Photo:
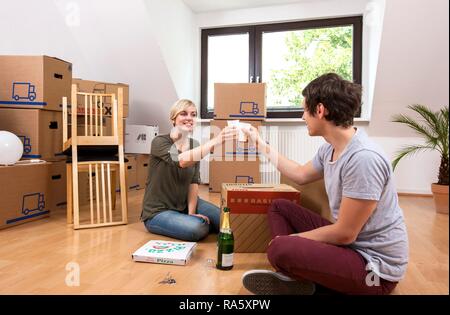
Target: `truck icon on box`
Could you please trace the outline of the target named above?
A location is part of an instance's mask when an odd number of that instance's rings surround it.
[[[26,99],[30,101],[34,101],[36,98],[35,86],[30,83],[26,82],[13,82],[12,94],[12,98],[16,101],[18,101],[21,99]]]
[[[254,102],[249,102],[244,101],[240,102],[240,113],[243,115],[255,115],[259,113],[259,109],[258,104]]]
[[[19,139],[23,142],[23,149],[24,153],[30,153],[32,149],[31,142],[30,138],[25,136],[18,135]]]
[[[251,176],[241,176],[239,175],[235,177],[235,183],[246,183],[253,184],[254,182],[254,178]]]
[[[26,215],[33,211],[40,211],[44,210],[45,206],[45,201],[44,194],[38,193],[33,193],[31,194],[27,194],[23,196],[22,211],[23,214]]]

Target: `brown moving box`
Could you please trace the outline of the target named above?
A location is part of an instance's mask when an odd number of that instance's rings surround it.
[[[237,139],[233,141],[226,141],[220,146],[215,147],[214,152],[213,151],[214,156],[226,156],[231,157],[240,155],[243,156],[252,156],[250,155],[258,156],[258,153],[256,145],[251,145],[249,141],[241,142]],[[218,135],[223,128],[227,126],[227,120],[211,120],[210,125],[210,139]],[[248,121],[252,126],[259,130],[262,125],[261,121]]]
[[[0,56],[0,107],[31,108],[39,108],[49,110],[62,110],[62,99],[65,95],[70,100],[72,76],[72,64],[57,58],[46,56]]]
[[[126,173],[126,184],[129,190],[137,189],[139,185],[138,186],[137,169],[137,160],[136,155],[132,154],[126,154],[125,157],[129,161],[125,163]],[[120,187],[119,174],[116,174],[116,191],[120,191]]]
[[[136,157],[136,169],[137,177],[138,189],[143,189],[145,188],[149,170],[149,163],[150,155],[148,154],[138,154]]]
[[[234,250],[239,253],[246,252],[266,252],[271,237],[267,219],[267,210],[274,199],[286,199],[296,203],[300,202],[300,192],[288,185],[282,184],[223,184],[221,192],[221,207],[228,207],[230,210],[230,225],[234,234],[235,244]]]
[[[20,138],[24,144],[24,150],[22,158],[27,159],[27,158],[52,159],[64,158],[61,154],[62,148],[62,116],[61,112],[53,111],[44,111],[36,109],[24,109],[0,108],[0,129],[12,132]]]
[[[67,193],[66,186],[67,182],[66,171],[66,160],[60,161],[53,161],[49,167],[50,187],[49,195],[50,209],[54,210],[61,207],[65,207],[67,203]]]
[[[331,213],[329,205],[329,200],[325,188],[324,180],[323,179],[304,185],[300,185],[291,180],[285,176],[281,174],[280,181],[282,183],[287,184],[297,189],[301,192],[302,196],[300,203],[300,205],[304,207],[317,213],[326,219],[331,220]]]
[[[95,81],[86,80],[75,78],[71,81],[78,86],[78,92],[93,93],[112,94],[112,93],[116,94],[116,99],[117,97],[118,89],[119,87],[123,88],[123,117],[128,117],[129,97],[129,85],[121,83],[110,83]],[[104,98],[104,115],[110,116],[112,115],[111,102],[111,97]],[[85,98],[79,94],[78,98],[77,103],[78,110],[80,114],[84,114]],[[89,99],[88,101],[88,107],[89,105]]]
[[[50,163],[29,163],[25,164],[16,164],[12,166],[0,166],[0,182],[3,186],[0,190],[0,198],[1,202],[0,211],[0,229],[39,219],[44,217],[48,217],[51,209],[49,199],[49,167]]]
[[[222,183],[261,183],[260,171],[260,167],[259,158],[256,157],[256,161],[222,161],[210,160],[209,165],[209,192],[220,192]]]
[[[214,83],[214,119],[229,119],[252,120],[264,120],[266,116],[266,83]]]

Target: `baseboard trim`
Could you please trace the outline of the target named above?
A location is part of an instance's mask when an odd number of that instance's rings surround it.
[[[431,194],[419,193],[403,192],[398,192],[398,196],[402,196],[419,197],[428,197],[432,198],[434,196]]]

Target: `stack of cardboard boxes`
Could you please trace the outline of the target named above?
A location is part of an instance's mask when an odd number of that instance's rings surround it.
[[[248,123],[259,130],[266,115],[266,87],[265,83],[216,83],[214,87],[214,119],[210,124],[210,138],[214,137],[218,135],[222,129],[228,125],[228,121],[233,120]],[[215,148],[214,152],[211,153],[209,165],[210,169],[209,174],[209,190],[212,192],[220,192],[222,183],[260,183],[260,162],[257,148],[251,144],[248,140],[244,142],[236,138],[236,141],[226,142],[221,146]]]
[[[0,209],[0,228],[10,226],[48,216],[51,210],[54,210],[56,206],[66,202],[65,181],[65,161],[61,154],[62,144],[62,96],[70,97],[70,93],[72,78],[72,64],[57,58],[45,56],[0,56],[0,130],[10,131],[19,137],[23,143],[23,159],[40,159],[48,162],[42,163],[35,163],[17,164],[13,166],[0,166],[0,181],[3,187],[0,191],[0,198],[2,205]]]
[[[123,88],[124,94],[123,118],[128,117],[129,99],[129,86],[122,83],[110,83],[77,79],[72,79],[72,64],[57,58],[45,56],[0,56],[0,130],[6,130],[18,136],[24,144],[22,160],[37,159],[47,162],[33,163],[20,162],[12,166],[0,166],[0,182],[4,188],[0,190],[0,199],[2,203],[0,210],[0,229],[48,216],[51,211],[66,206],[66,164],[65,157],[62,153],[62,97],[68,97],[68,104],[71,104],[71,83],[77,84],[79,92],[116,93],[119,87]],[[133,157],[127,166],[129,181],[127,187],[137,188],[138,183],[137,160],[141,161],[146,159]],[[88,177],[81,174],[79,181],[80,205],[88,202]],[[112,128],[111,117],[111,100],[107,98],[104,101],[104,125],[105,131]],[[76,107],[84,109],[84,99],[79,98]],[[79,132],[83,132],[84,126],[79,125]],[[82,115],[77,121],[82,122]]]

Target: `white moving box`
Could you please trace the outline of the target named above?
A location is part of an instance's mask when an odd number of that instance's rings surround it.
[[[151,143],[154,137],[156,137],[159,133],[159,127],[152,125],[134,125],[126,124],[125,129],[125,153],[150,154],[151,147]]]

